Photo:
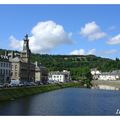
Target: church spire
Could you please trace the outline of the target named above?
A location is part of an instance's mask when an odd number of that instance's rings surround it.
[[[31,52],[29,48],[29,41],[28,34],[26,34],[23,40],[24,40],[23,47],[23,51],[21,53],[21,57],[24,62],[29,62],[30,60],[30,56]]]
[[[28,40],[28,34],[25,35],[25,40]]]
[[[29,43],[28,34],[26,34],[24,38],[23,51],[29,51]]]

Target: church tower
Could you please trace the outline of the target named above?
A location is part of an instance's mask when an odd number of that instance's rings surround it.
[[[28,34],[26,34],[24,40],[23,49],[21,53],[21,58],[23,62],[28,63],[30,62],[30,58],[31,52],[29,48],[29,43]]]

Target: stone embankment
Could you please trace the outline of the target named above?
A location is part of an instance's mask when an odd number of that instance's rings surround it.
[[[120,90],[120,80],[114,81],[110,81],[98,80],[94,80],[90,83],[92,83],[92,87],[90,88],[94,89],[98,89],[111,90]]]

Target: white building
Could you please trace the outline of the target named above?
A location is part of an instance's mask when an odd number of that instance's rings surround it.
[[[48,82],[50,83],[55,82],[53,83],[65,82],[69,82],[71,80],[70,73],[69,71],[65,70],[61,71],[63,72],[58,71],[50,72],[48,76],[48,80],[50,80]]]
[[[103,72],[100,74],[98,79],[101,80],[120,80],[120,71],[118,70],[110,72]]]
[[[10,83],[11,75],[11,64],[6,56],[0,56],[0,84],[9,83]]]
[[[92,68],[91,73],[93,75],[93,79],[96,80],[120,80],[120,70],[116,70],[111,72],[101,72],[96,69],[93,70]]]
[[[101,72],[95,68],[93,68],[92,70],[91,68],[91,73],[93,77],[94,80],[97,80],[98,79],[100,74],[101,74]]]

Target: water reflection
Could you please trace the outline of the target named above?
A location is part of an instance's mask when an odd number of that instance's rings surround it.
[[[120,92],[118,91],[111,91],[97,90],[93,90],[81,88],[66,88],[68,89],[64,89],[53,91],[46,93],[35,95],[12,101],[0,103],[0,115],[115,115],[116,110],[120,108]]]

